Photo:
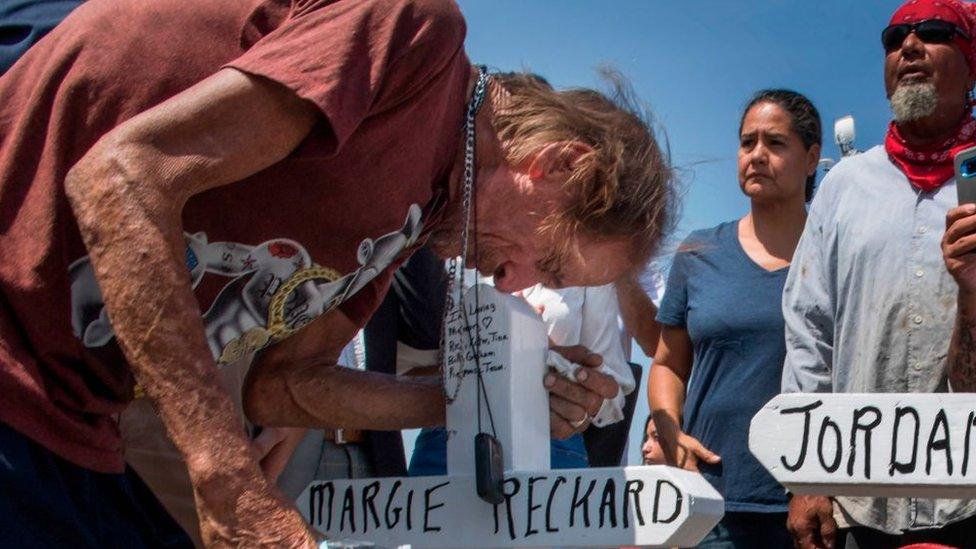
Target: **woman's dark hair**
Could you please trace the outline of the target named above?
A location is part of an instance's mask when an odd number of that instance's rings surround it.
[[[787,89],[765,89],[755,93],[741,114],[739,133],[741,133],[745,117],[753,107],[761,103],[771,103],[778,106],[788,113],[791,119],[793,131],[798,135],[807,151],[815,144],[822,146],[822,128],[821,119],[818,111],[810,100],[800,93]],[[808,203],[814,195],[816,173],[808,177],[805,188],[805,198]]]
[[[641,441],[641,449],[646,443],[649,437],[647,431],[649,425],[653,418],[652,414],[649,413],[645,421],[644,426],[643,433]]]

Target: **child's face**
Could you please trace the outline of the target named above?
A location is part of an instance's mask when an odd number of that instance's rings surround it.
[[[642,447],[643,463],[647,465],[665,464],[665,461],[662,450],[658,442],[656,427],[653,420],[647,423],[646,440]]]

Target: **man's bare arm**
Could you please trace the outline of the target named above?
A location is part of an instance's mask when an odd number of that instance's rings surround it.
[[[342,348],[355,334],[357,327],[338,310],[322,316],[296,334],[261,353],[252,364],[244,391],[244,408],[249,418],[260,425],[323,427],[388,430],[443,425],[445,420],[445,405],[441,378],[435,367],[424,372],[435,375],[395,376],[350,370],[335,365]],[[573,418],[596,414],[604,401],[617,393],[619,387],[613,377],[595,370],[603,359],[580,346],[552,348],[568,359],[586,367],[586,379],[574,382],[552,375],[548,375],[553,436],[565,438],[578,430],[556,415],[556,409],[571,407]]]
[[[282,159],[306,136],[317,117],[314,108],[277,85],[225,69],[192,88],[130,120],[104,136],[69,173],[64,184],[90,256],[116,337],[138,380],[159,412],[170,436],[185,457],[195,490],[204,538],[210,544],[266,543],[298,546],[312,542],[298,514],[281,503],[263,479],[231,401],[219,382],[184,260],[185,247],[180,210],[190,196],[213,187],[237,181]]]
[[[976,205],[965,204],[948,211],[946,221],[946,228],[941,245],[946,266],[958,285],[957,312],[956,322],[948,354],[948,375],[951,388],[956,392],[976,392],[976,252]]]
[[[976,392],[976,295],[960,290],[956,323],[950,345],[948,360],[948,372],[950,387],[956,392]]]
[[[251,420],[262,425],[388,430],[444,425],[445,407],[440,376],[402,377],[354,370],[335,365],[341,350],[356,334],[358,327],[337,309],[321,316],[297,333],[259,354],[253,362],[245,385],[244,396],[245,411]]]

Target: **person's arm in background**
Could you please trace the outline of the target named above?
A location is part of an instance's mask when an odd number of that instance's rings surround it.
[[[624,419],[623,409],[627,395],[635,389],[636,383],[632,372],[624,356],[617,319],[620,312],[617,295],[613,284],[597,287],[583,288],[584,296],[582,311],[582,321],[579,344],[601,356],[603,360],[600,370],[614,378],[620,388],[615,397],[606,399],[593,419],[593,424],[599,428]]]
[[[976,248],[976,205],[966,204],[950,210],[947,214],[945,234],[942,241],[942,249],[947,269],[958,284],[957,315],[955,327],[950,344],[948,356],[948,374],[950,387],[955,392],[976,392],[976,256],[973,252]]]
[[[832,392],[833,345],[835,318],[833,271],[827,259],[830,255],[823,233],[824,225],[821,219],[821,210],[831,206],[824,201],[825,196],[819,196],[811,208],[805,229],[793,257],[784,290],[783,307],[785,326],[786,355],[782,377],[782,392]],[[790,498],[787,526],[799,549],[834,547],[837,525],[833,517],[833,504],[831,498],[824,496],[807,496],[795,495]]]
[[[297,546],[312,545],[312,538],[299,514],[279,498],[262,474],[231,400],[219,381],[216,366],[205,338],[200,311],[187,274],[181,210],[192,195],[239,180],[282,159],[294,149],[318,119],[313,107],[278,85],[231,70],[223,70],[186,91],[128,121],[107,134],[67,173],[65,188],[90,256],[116,337],[137,378],[158,411],[170,437],[185,458],[194,487],[204,541],[211,545],[270,544]]]
[[[699,459],[718,464],[720,457],[706,448],[696,439],[684,433],[681,428],[683,407],[686,395],[686,384],[691,372],[693,359],[693,345],[686,329],[688,302],[688,265],[690,251],[681,251],[676,254],[669,273],[666,289],[656,320],[662,325],[661,334],[648,378],[648,396],[651,414],[657,430],[658,438],[666,463],[695,471]],[[695,247],[687,241],[681,247],[691,249]]]
[[[620,311],[620,315],[627,330],[641,348],[646,356],[651,357],[655,355],[661,331],[661,325],[655,320],[658,310],[652,299],[648,294],[649,289],[643,286],[637,278],[637,273],[630,272],[615,283]]]
[[[706,448],[695,438],[681,431],[682,411],[685,400],[687,379],[690,375],[692,364],[692,343],[685,328],[673,326],[664,325],[649,376],[648,385],[648,394],[653,420],[657,430],[658,440],[667,464],[694,471],[698,470],[697,464],[700,459],[712,464],[720,462],[720,457]]]

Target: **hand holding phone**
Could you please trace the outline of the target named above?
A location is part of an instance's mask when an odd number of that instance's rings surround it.
[[[976,203],[976,147],[972,147],[957,153],[954,159],[955,175],[957,186],[958,201],[959,205],[970,203]]]
[[[976,240],[972,239],[976,232],[976,171],[976,146],[957,153],[954,160],[959,206],[948,210],[946,217],[946,230],[942,239],[941,246],[946,268],[959,286],[960,290],[976,296]]]

